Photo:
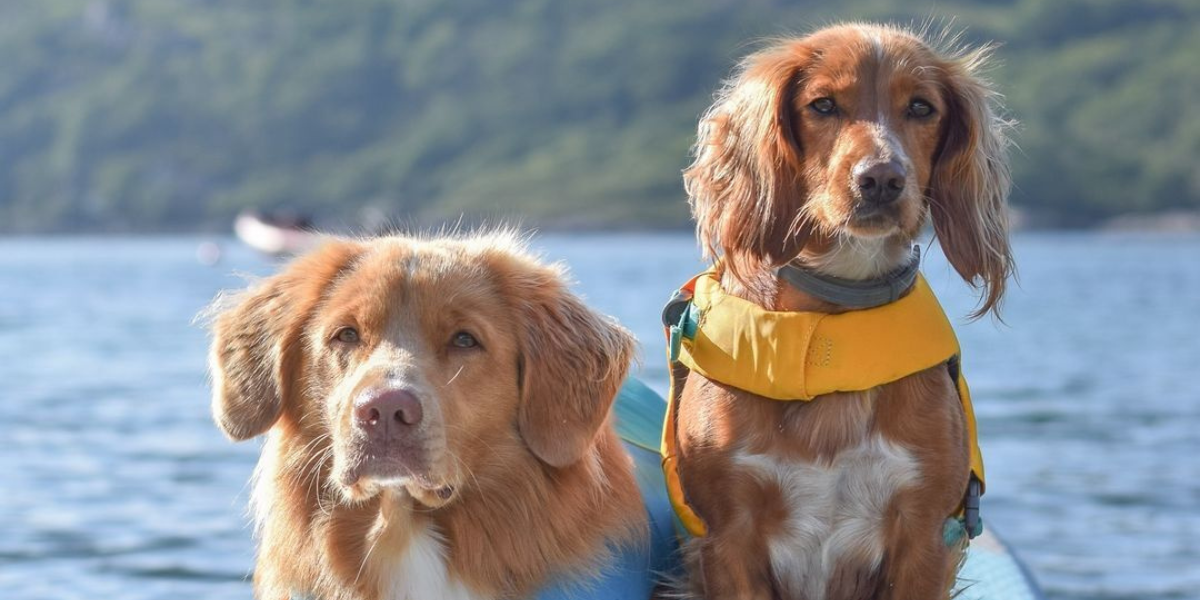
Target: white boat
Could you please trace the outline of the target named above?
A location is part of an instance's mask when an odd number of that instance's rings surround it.
[[[321,237],[311,227],[307,220],[301,218],[273,216],[256,211],[244,211],[236,217],[234,224],[234,232],[242,242],[262,253],[278,257],[300,254],[315,247]]]

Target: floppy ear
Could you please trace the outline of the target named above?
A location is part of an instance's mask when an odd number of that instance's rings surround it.
[[[1011,177],[1006,153],[1008,145],[1006,131],[1012,125],[998,114],[997,94],[981,79],[975,75],[988,58],[989,48],[981,48],[951,61],[945,69],[946,113],[943,119],[941,137],[935,158],[929,193],[932,220],[939,241],[950,263],[967,283],[982,290],[980,306],[971,316],[978,317],[990,311],[997,312],[1009,277],[1013,274],[1014,266],[1008,236],[1008,219],[1006,201],[1011,185]]]
[[[697,141],[693,148],[694,162],[684,172],[684,182],[697,226],[697,234],[707,259],[723,258],[734,276],[739,278],[763,265],[781,264],[794,257],[802,248],[805,228],[802,211],[806,194],[801,176],[801,146],[793,103],[797,86],[814,53],[805,41],[797,40],[751,55],[742,61],[732,77],[717,94],[716,101],[700,120]]]
[[[291,395],[302,385],[299,380],[303,330],[327,286],[357,253],[357,246],[348,242],[328,242],[317,250],[297,260],[282,272],[231,298],[219,298],[214,303],[213,337],[209,363],[213,388],[212,411],[215,422],[231,440],[240,441],[262,434],[274,425]]]
[[[634,339],[627,330],[590,309],[569,290],[558,267],[534,267],[535,271],[522,276],[515,294],[521,316],[520,365],[521,402],[518,418],[519,431],[529,448],[540,460],[554,467],[562,467],[577,462],[592,445],[627,374],[634,350]]]

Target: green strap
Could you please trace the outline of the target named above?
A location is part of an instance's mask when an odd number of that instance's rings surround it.
[[[678,323],[671,325],[669,331],[669,362],[677,363],[683,338],[694,339],[698,327],[699,311],[689,300],[684,306],[681,312]]]

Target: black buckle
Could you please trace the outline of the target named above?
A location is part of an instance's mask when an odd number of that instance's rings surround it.
[[[950,376],[956,386],[960,375],[961,363],[960,355],[956,354],[948,359],[947,365]]]
[[[964,510],[964,525],[969,539],[973,539],[981,533],[980,520],[980,499],[982,492],[982,483],[978,480],[973,475],[968,483],[967,492],[963,502]]]

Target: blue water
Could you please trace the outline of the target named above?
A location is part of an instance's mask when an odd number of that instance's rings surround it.
[[[190,598],[249,599],[253,546],[244,516],[247,481],[257,453],[257,444],[230,445],[210,423],[205,371],[206,335],[191,319],[221,289],[241,286],[242,274],[267,275],[278,266],[224,239],[225,259],[215,267],[202,266],[195,258],[199,238],[177,239],[0,239],[0,599]],[[986,521],[1018,549],[1053,599],[1200,598],[1200,392],[1194,378],[1200,370],[1200,238],[1040,234],[1014,240],[1022,278],[1007,300],[1004,325],[986,319],[960,327],[966,370],[973,388],[990,479],[984,507]],[[590,303],[624,321],[643,341],[643,377],[661,391],[665,376],[657,311],[670,290],[700,266],[689,234],[540,236],[534,243],[550,257],[568,261]],[[965,315],[974,303],[934,250],[925,271],[952,315]]]

